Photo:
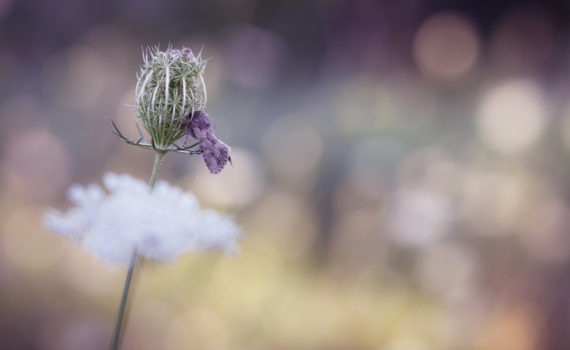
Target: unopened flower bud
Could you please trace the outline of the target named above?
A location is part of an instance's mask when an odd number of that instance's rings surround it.
[[[161,51],[157,48],[151,48],[143,56],[144,62],[141,68],[136,88],[136,112],[144,127],[151,136],[154,147],[159,150],[168,148],[175,141],[185,135],[186,131],[185,121],[187,117],[197,110],[205,109],[207,95],[203,75],[207,61],[202,59],[200,54],[196,57],[188,47],[181,50],[169,48],[165,51]]]

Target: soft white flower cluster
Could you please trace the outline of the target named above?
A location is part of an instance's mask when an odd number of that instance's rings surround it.
[[[186,193],[164,181],[158,181],[152,192],[146,183],[130,176],[108,173],[103,176],[103,182],[108,191],[108,195],[99,185],[90,185],[86,187],[74,184],[68,191],[68,197],[76,206],[63,213],[53,210],[44,215],[44,225],[55,233],[63,235],[80,242],[88,250],[107,261],[119,264],[128,264],[134,248],[141,257],[157,261],[169,261],[184,253],[195,250],[218,249],[230,254],[236,252],[240,231],[232,219],[212,210],[200,210],[198,200],[190,193]]]

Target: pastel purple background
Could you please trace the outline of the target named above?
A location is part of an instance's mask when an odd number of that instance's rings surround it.
[[[167,155],[159,177],[195,193],[206,206],[234,214],[245,232],[241,255],[234,259],[214,254],[190,255],[171,265],[145,267],[137,277],[124,349],[387,349],[561,350],[570,348],[570,123],[569,85],[570,67],[569,4],[564,1],[422,1],[174,0],[152,1],[0,0],[0,349],[104,349],[108,345],[125,271],[102,263],[41,227],[41,215],[48,207],[67,208],[64,191],[70,184],[99,182],[104,171],[125,172],[148,179],[153,155],[120,142],[110,131],[105,118],[112,118],[130,137],[138,135],[133,120],[135,74],[141,61],[141,46],[159,45],[187,46],[211,58],[206,71],[208,110],[218,137],[232,147],[233,166],[211,176],[199,156]]]

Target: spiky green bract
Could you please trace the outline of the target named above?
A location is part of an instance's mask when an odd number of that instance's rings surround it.
[[[140,72],[137,76],[138,80],[135,92],[136,96],[136,114],[152,138],[152,146],[158,150],[166,150],[178,139],[186,134],[184,120],[196,110],[204,110],[207,98],[207,94],[203,76],[207,61],[201,58],[201,51],[196,57],[189,48],[176,49],[168,48],[164,51],[160,51],[158,47],[146,49],[142,56],[144,61]]]

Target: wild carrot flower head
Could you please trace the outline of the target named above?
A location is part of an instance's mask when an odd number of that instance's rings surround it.
[[[135,105],[137,116],[152,138],[154,146],[157,150],[167,149],[178,139],[185,135],[185,121],[195,110],[204,110],[207,99],[207,94],[203,76],[207,61],[201,58],[201,52],[196,56],[189,48],[175,49],[169,47],[164,52],[155,47],[147,50],[143,55],[143,63],[140,72],[137,76],[138,80],[135,91]]]
[[[222,170],[229,160],[231,164],[230,147],[216,137],[211,121],[205,111],[207,96],[203,75],[207,61],[201,58],[201,52],[196,57],[189,48],[184,48],[180,50],[169,47],[166,51],[161,51],[157,48],[148,49],[143,55],[144,62],[139,73],[135,93],[135,107],[137,116],[151,137],[151,143],[147,142],[139,128],[140,138],[136,141],[125,136],[112,120],[113,133],[126,143],[132,145],[148,149],[152,149],[162,154],[169,152],[176,152],[190,155],[195,154],[202,154],[206,164],[211,173],[215,174]],[[188,146],[185,144],[190,136],[199,141]],[[186,135],[183,146],[174,142],[180,139]]]
[[[108,172],[103,178],[103,182],[109,193],[107,194],[99,185],[90,185],[86,187],[74,185],[68,190],[68,198],[76,205],[64,213],[53,210],[44,216],[44,226],[54,232],[79,242],[89,251],[109,262],[124,265],[128,264],[132,251],[136,250],[138,255],[147,259],[157,261],[169,261],[184,253],[197,250],[216,249],[232,254],[236,251],[240,231],[232,219],[213,210],[200,210],[198,200],[190,193],[186,193],[164,181],[159,181],[151,192],[147,184],[128,175],[118,175]]]

